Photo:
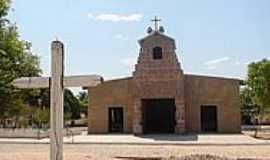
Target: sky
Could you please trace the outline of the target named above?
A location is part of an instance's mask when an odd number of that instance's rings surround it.
[[[12,8],[8,17],[13,23],[16,23],[21,38],[31,42],[33,52],[40,57],[44,77],[50,75],[50,43],[57,38],[65,44],[65,75],[97,74],[103,76],[105,80],[124,77],[131,75],[139,53],[139,46],[137,41],[147,35],[146,31],[149,26],[153,26],[151,20],[157,15],[161,20],[160,25],[164,26],[166,34],[175,39],[177,48],[176,53],[183,69],[184,73],[236,78],[246,79],[247,67],[248,63],[266,58],[270,58],[270,0],[264,0],[171,0],[169,1],[159,0],[52,0],[40,1],[34,0],[13,0],[12,4]],[[78,92],[80,88],[73,88],[73,91]]]

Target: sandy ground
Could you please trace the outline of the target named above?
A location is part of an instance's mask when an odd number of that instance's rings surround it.
[[[180,145],[176,146],[160,145],[111,145],[85,144],[64,144],[64,160],[111,160],[113,159],[118,160],[114,157],[161,157],[178,156],[194,154],[208,154],[224,156],[235,158],[257,158],[270,159],[270,145],[228,145],[230,146],[222,145],[213,146],[201,145]],[[49,144],[3,144],[3,142],[0,146],[0,160],[49,160]]]
[[[184,135],[166,134],[157,134],[149,135],[135,136],[131,134],[101,134],[87,135],[87,133],[82,134],[73,137],[64,137],[64,143],[79,143],[102,144],[166,144],[223,144],[232,144],[236,145],[241,144],[241,145],[246,144],[270,144],[270,140],[264,140],[256,139],[250,136],[242,134],[188,134]],[[0,138],[1,143],[9,142],[16,143],[49,143],[51,139],[47,138],[37,140],[39,139],[21,138]]]

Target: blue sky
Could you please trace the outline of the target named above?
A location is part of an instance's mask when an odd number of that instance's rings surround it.
[[[110,79],[120,77],[130,76],[133,70],[133,65],[136,61],[139,51],[137,40],[145,36],[147,27],[153,25],[150,21],[155,15],[162,19],[161,25],[164,26],[167,34],[176,40],[177,50],[177,54],[185,73],[189,73],[242,78],[246,76],[247,63],[265,58],[270,58],[270,0],[188,0],[184,1],[180,0],[172,0],[168,1],[160,0],[59,0],[48,0],[44,1],[30,0],[13,0],[12,6],[13,10],[9,13],[9,18],[18,25],[20,34],[22,39],[32,42],[33,51],[41,58],[41,66],[45,75],[49,75],[50,71],[50,43],[56,37],[65,43],[66,54],[65,57],[65,75],[78,74],[100,74],[106,79]]]

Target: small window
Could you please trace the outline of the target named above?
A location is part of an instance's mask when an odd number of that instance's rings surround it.
[[[157,47],[153,48],[153,59],[162,59],[162,48],[160,47]]]

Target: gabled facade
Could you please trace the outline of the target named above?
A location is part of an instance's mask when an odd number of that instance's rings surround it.
[[[122,79],[107,81],[95,87],[88,88],[89,96],[89,106],[88,110],[89,124],[89,133],[109,133],[118,132],[139,134],[150,133],[174,133],[197,132],[240,132],[240,113],[239,80],[235,79],[190,75],[184,74],[179,61],[175,52],[176,48],[175,41],[161,31],[155,30],[139,41],[140,47],[140,52],[133,76]]]

